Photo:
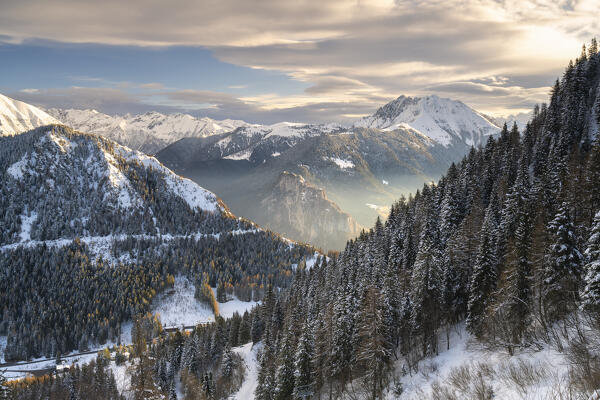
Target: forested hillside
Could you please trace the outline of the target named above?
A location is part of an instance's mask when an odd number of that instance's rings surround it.
[[[261,299],[268,281],[285,288],[291,282],[294,268],[305,258],[313,256],[314,249],[292,243],[245,220],[234,217],[214,194],[171,172],[154,159],[97,136],[80,133],[63,126],[53,125],[11,137],[0,138],[0,328],[0,336],[8,335],[4,357],[8,360],[63,354],[68,351],[118,340],[122,323],[146,312],[154,295],[174,284],[174,275],[185,275],[197,285],[197,298],[213,297],[212,291],[205,292],[202,288],[219,287],[220,293],[228,293],[246,301]]]
[[[391,379],[392,365],[402,361],[404,375],[413,372],[419,359],[440,352],[440,339],[454,324],[466,320],[467,330],[482,343],[510,354],[520,349],[553,341],[565,347],[577,347],[588,364],[583,375],[572,374],[566,385],[581,396],[600,386],[597,346],[585,340],[584,325],[599,331],[600,291],[599,249],[600,213],[600,146],[597,129],[600,122],[600,57],[596,41],[574,62],[570,63],[561,79],[553,86],[549,104],[535,107],[532,118],[523,132],[505,126],[499,138],[492,138],[482,149],[474,149],[460,163],[453,165],[435,185],[426,185],[410,197],[393,203],[389,219],[349,242],[342,254],[299,276],[282,300],[283,318],[274,318],[279,312],[266,301],[261,310],[265,329],[261,336],[263,347],[256,398],[262,400],[299,398],[308,393],[329,398],[358,385],[369,399],[381,398]]]

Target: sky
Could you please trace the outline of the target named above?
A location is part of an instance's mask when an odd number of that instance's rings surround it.
[[[0,93],[43,107],[90,108],[111,114],[139,113],[148,111],[183,112],[220,119],[229,118],[258,123],[348,121],[374,112],[378,107],[401,95],[421,96],[431,94],[460,100],[481,112],[495,116],[507,116],[529,111],[534,104],[546,101],[550,86],[562,73],[569,60],[579,56],[583,44],[600,35],[600,2],[596,0],[309,0],[234,0],[102,0],[0,0]]]

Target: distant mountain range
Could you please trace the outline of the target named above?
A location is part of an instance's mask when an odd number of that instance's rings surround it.
[[[272,125],[261,125],[232,120],[219,121],[182,114],[166,115],[154,112],[137,115],[111,116],[92,110],[69,110],[51,109],[46,113],[34,107],[15,101],[32,119],[9,117],[11,126],[37,126],[58,121],[82,131],[100,134],[121,144],[156,156],[165,165],[179,174],[190,178],[223,198],[234,213],[251,219],[271,229],[287,234],[293,239],[308,242],[326,248],[339,248],[363,226],[370,226],[377,215],[386,216],[387,208],[383,206],[439,177],[451,163],[462,158],[472,148],[484,144],[489,136],[497,134],[501,128],[492,119],[470,108],[462,102],[433,96],[422,97],[401,96],[378,109],[373,115],[362,118],[350,125],[332,124],[279,123]],[[314,215],[335,214],[336,227],[333,231],[319,223],[319,219],[305,219],[309,206]],[[325,201],[313,202],[305,194],[320,190]],[[276,194],[282,195],[282,176],[287,182],[284,199],[278,204]],[[297,183],[289,186],[293,176]]]
[[[418,98],[402,96],[382,107],[373,115],[359,120],[352,125],[327,124],[321,125],[283,123],[267,126],[243,126],[231,132],[204,138],[186,138],[174,143],[156,154],[157,158],[170,168],[219,194],[234,211],[270,228],[283,232],[298,240],[306,240],[326,248],[340,248],[348,238],[355,236],[356,226],[369,226],[378,215],[386,216],[387,209],[383,206],[437,178],[455,161],[460,160],[472,147],[484,144],[490,136],[499,133],[500,128],[489,119],[460,102],[433,96]],[[280,193],[280,181],[282,172],[301,177],[310,185],[324,190],[324,196],[351,217],[337,234],[330,232],[313,233],[315,224],[304,220],[304,210],[311,207],[315,215],[323,215],[328,207],[317,208],[304,200],[302,185],[292,185],[287,189],[296,188],[299,192],[293,196],[286,190],[286,201],[276,202],[275,193]],[[290,198],[295,198],[296,207],[289,207]],[[286,226],[283,222],[282,214],[289,222]],[[292,215],[295,208],[299,214]]]
[[[249,125],[245,121],[228,120],[217,121],[207,117],[197,118],[187,114],[163,114],[156,112],[149,112],[137,115],[128,114],[121,116],[111,116],[94,110],[60,109],[47,109],[49,114],[66,125],[83,132],[98,134],[108,138],[133,149],[141,151],[147,154],[154,154],[170,144],[180,139],[188,137],[205,137],[231,131],[241,126]]]

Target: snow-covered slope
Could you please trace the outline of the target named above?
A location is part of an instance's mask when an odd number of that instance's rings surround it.
[[[165,218],[155,214],[153,205],[156,201],[165,203],[171,213],[180,211],[189,217],[202,212],[219,213],[225,209],[213,193],[192,182],[173,173],[154,158],[115,143],[98,136],[75,132],[64,126],[52,125],[15,136],[3,138],[2,154],[0,154],[0,173],[8,197],[3,200],[10,204],[14,201],[22,210],[17,226],[13,228],[3,244],[17,244],[31,241],[69,239],[76,237],[104,237],[108,231],[101,225],[111,224],[111,234],[133,234],[178,233]],[[156,190],[155,194],[149,196],[150,190]],[[156,187],[148,187],[149,182]],[[64,223],[68,225],[58,229]]]
[[[458,101],[432,95],[425,97],[410,97],[402,96],[378,109],[375,114],[361,119],[355,122],[354,127],[365,127],[386,130],[394,130],[400,128],[406,128],[413,129],[447,147],[456,142],[465,144],[469,146],[477,146],[485,144],[489,136],[499,133],[500,128],[484,116],[463,103]]]
[[[396,362],[394,375],[397,383],[391,383],[390,390],[386,393],[385,400],[467,399],[493,398],[505,400],[587,398],[574,395],[578,392],[570,386],[570,376],[573,372],[572,365],[566,353],[552,345],[535,346],[517,351],[512,356],[502,348],[491,349],[466,332],[463,324],[459,324],[450,331],[450,345],[448,350],[442,351],[436,356],[426,358],[418,362],[417,371],[409,374],[403,357]],[[446,348],[446,339],[440,335],[441,348]]]
[[[206,137],[232,131],[241,126],[248,125],[243,121],[229,119],[220,121],[205,117],[197,118],[187,114],[180,113],[167,115],[156,112],[152,112],[136,115],[127,114],[122,116],[112,116],[93,110],[63,109],[49,109],[47,112],[63,123],[78,130],[102,135],[121,144],[148,154],[154,154],[168,145],[184,137]]]
[[[5,136],[18,134],[41,126],[58,123],[56,119],[49,115],[45,112],[38,108],[23,102],[15,100],[0,94],[0,136]]]
[[[258,343],[255,345],[251,342],[233,349],[236,354],[240,355],[244,363],[245,371],[245,375],[243,383],[238,392],[234,394],[232,398],[235,400],[251,400],[255,398],[255,394],[254,393],[258,385],[258,365],[257,354],[262,347],[262,343]]]

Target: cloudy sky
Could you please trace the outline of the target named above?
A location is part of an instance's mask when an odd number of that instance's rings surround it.
[[[419,95],[433,94],[458,99],[483,112],[500,116],[527,111],[537,102],[545,101],[552,82],[559,76],[570,59],[579,56],[581,45],[600,33],[600,3],[596,0],[325,0],[234,0],[52,0],[0,0],[0,93],[45,107],[92,108],[109,113],[145,112],[151,109],[166,112],[185,111],[197,115],[270,123],[282,120],[316,122],[350,119],[373,112],[380,105],[402,94]]]

